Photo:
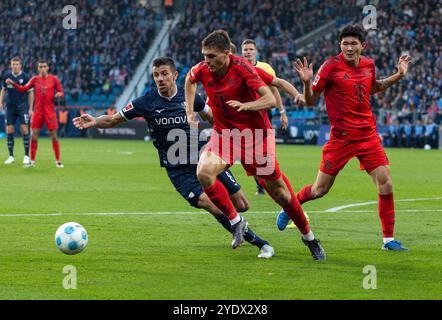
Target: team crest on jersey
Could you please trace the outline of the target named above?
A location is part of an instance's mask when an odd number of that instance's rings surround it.
[[[126,107],[124,107],[123,111],[126,112],[127,112],[133,109],[134,108],[132,104],[133,103],[129,103]]]
[[[19,79],[19,83],[22,84],[23,83],[23,79]]]

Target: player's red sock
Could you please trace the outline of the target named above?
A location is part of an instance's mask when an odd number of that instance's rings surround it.
[[[57,139],[53,139],[52,142],[52,146],[54,153],[56,161],[60,161],[60,148],[59,141]]]
[[[30,155],[30,159],[31,161],[35,161],[37,150],[38,144],[38,140],[35,140],[31,139],[30,148],[31,150]]]
[[[207,194],[210,199],[229,219],[231,221],[237,218],[238,214],[231,201],[228,193],[226,189],[222,183],[217,179],[214,184],[208,188],[204,188],[204,192]]]
[[[313,199],[311,189],[312,189],[312,185],[306,185],[308,186],[304,186],[296,195],[298,200],[300,204],[302,204],[308,201]]]
[[[287,177],[282,173],[282,178],[290,191],[291,195],[291,200],[289,205],[283,207],[284,210],[298,228],[302,234],[306,234],[310,232],[310,228],[309,223],[298,200],[296,195],[294,193],[290,183]]]
[[[384,238],[393,238],[394,231],[395,217],[394,202],[393,193],[388,194],[384,195],[379,194],[378,207],[379,216],[381,221],[382,229]]]

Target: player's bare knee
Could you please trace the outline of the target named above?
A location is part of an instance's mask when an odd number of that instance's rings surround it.
[[[206,170],[202,169],[197,171],[197,177],[201,184],[205,187],[213,185],[216,179],[213,174],[210,173]]]
[[[247,200],[243,199],[239,199],[241,200],[236,203],[235,202],[235,207],[238,212],[245,212],[249,210],[250,206]]]
[[[391,179],[389,178],[381,181],[378,181],[378,189],[379,193],[384,194],[388,194],[392,192],[393,192],[393,184]]]

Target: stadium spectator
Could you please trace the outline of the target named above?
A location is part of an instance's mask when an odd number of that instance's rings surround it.
[[[418,119],[414,127],[413,147],[418,148],[422,148],[424,144],[424,132],[425,128],[423,125],[422,120]]]
[[[403,124],[401,124],[400,129],[400,137],[401,137],[399,145],[405,147],[409,148],[412,146],[413,128],[413,127],[408,119],[405,119]]]
[[[432,148],[437,148],[438,138],[438,128],[436,124],[434,124],[433,119],[429,118],[426,123],[425,128],[424,138],[425,140],[425,145],[429,145]]]
[[[395,147],[399,145],[399,133],[400,135],[399,121],[396,119],[390,121],[390,123],[388,127],[387,134],[386,132],[383,136],[384,147]]]
[[[62,108],[64,109],[59,110],[58,116],[59,122],[59,126],[58,133],[59,137],[64,137],[66,136],[67,122],[68,124],[69,115],[69,111],[67,107],[66,106]]]
[[[164,0],[164,5],[167,19],[172,19],[174,18],[173,7],[174,5],[173,0]]]

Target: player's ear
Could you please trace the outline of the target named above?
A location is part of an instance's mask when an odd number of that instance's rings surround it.
[[[362,42],[361,46],[362,44],[362,49],[364,50],[366,48],[367,44],[366,42]]]

